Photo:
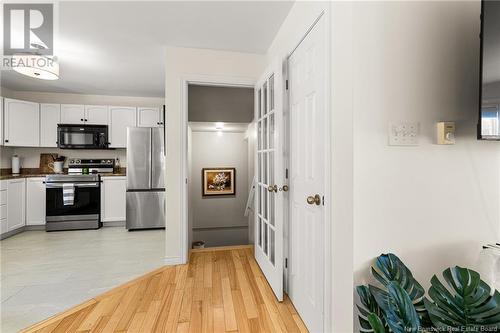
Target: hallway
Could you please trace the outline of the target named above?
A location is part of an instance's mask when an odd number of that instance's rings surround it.
[[[163,267],[86,302],[74,308],[46,320],[27,329],[22,332],[74,332],[78,331],[107,332],[269,332],[308,332],[288,298],[282,303],[277,302],[271,289],[254,259],[252,246],[231,247],[194,250],[190,256],[190,262],[186,265]]]

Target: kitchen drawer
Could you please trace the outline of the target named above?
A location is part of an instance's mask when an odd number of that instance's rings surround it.
[[[1,205],[0,208],[0,219],[6,219],[7,217],[7,205]]]
[[[6,205],[7,203],[7,191],[0,191],[0,205]]]

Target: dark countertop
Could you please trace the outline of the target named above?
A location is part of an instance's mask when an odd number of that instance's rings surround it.
[[[18,175],[8,174],[0,175],[0,180],[6,180],[24,178],[31,178],[44,177],[54,173],[28,173],[24,174],[22,173]],[[109,177],[122,176],[126,176],[126,172],[120,172],[116,173],[105,173],[101,174],[101,177]]]

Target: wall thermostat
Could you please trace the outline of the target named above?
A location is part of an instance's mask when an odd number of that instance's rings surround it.
[[[438,122],[437,125],[437,144],[442,145],[451,145],[455,144],[455,122]]]

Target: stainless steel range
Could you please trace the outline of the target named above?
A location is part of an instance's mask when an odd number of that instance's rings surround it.
[[[91,174],[89,175],[49,175],[45,177],[46,193],[46,231],[86,229],[96,229],[101,227],[100,216],[101,189],[100,188],[101,182],[99,174]]]
[[[68,163],[68,174],[73,174],[96,173],[112,173],[115,165],[115,161],[114,158],[96,159],[75,159],[71,158]]]

